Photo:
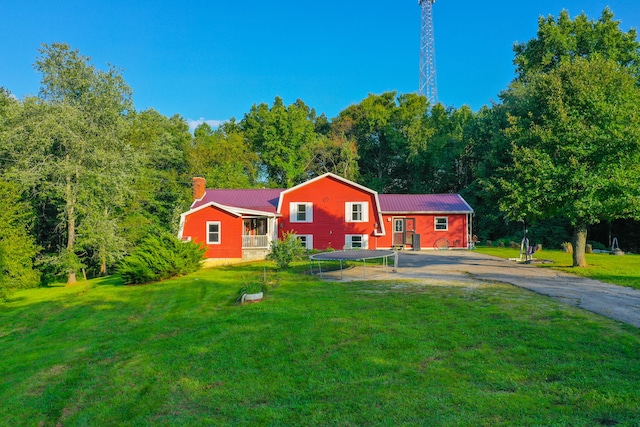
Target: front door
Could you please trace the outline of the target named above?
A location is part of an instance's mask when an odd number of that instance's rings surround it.
[[[403,247],[407,245],[411,246],[413,243],[413,237],[415,233],[415,218],[393,218],[393,246],[401,246]]]

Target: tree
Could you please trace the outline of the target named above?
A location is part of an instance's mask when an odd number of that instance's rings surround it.
[[[505,133],[512,143],[513,163],[505,168],[506,174],[500,181],[500,186],[506,193],[499,204],[511,219],[542,220],[555,217],[566,217],[573,225],[573,266],[586,266],[585,251],[587,227],[600,221],[621,218],[640,218],[640,109],[640,92],[634,76],[613,61],[596,56],[592,58],[565,58],[552,70],[545,73],[530,73],[525,84],[515,82],[503,96],[505,104],[511,108],[510,124]]]
[[[527,76],[532,73],[551,71],[558,66],[564,58],[587,58],[596,55],[614,62],[640,80],[640,54],[637,31],[632,29],[624,33],[619,27],[619,21],[614,21],[614,15],[610,9],[606,7],[598,21],[589,20],[584,11],[572,21],[566,9],[562,11],[557,20],[552,16],[539,18],[537,37],[525,43],[519,43],[514,46],[516,71],[520,80],[526,80]]]
[[[370,94],[358,104],[352,105],[342,111],[334,121],[333,126],[340,130],[347,139],[352,139],[356,142],[360,175],[363,184],[377,191],[389,192],[406,190],[407,175],[408,142],[406,137],[399,128],[403,118],[398,110],[396,92],[387,92],[380,95]],[[403,131],[410,132],[408,125]],[[407,112],[407,117],[416,117]]]
[[[573,22],[566,11],[562,11],[557,21],[552,17],[540,19],[537,38],[514,47],[518,77],[501,96],[507,109],[510,122],[504,133],[512,144],[512,163],[505,170],[507,174],[496,180],[506,192],[500,205],[511,218],[545,219],[555,215],[568,219],[573,226],[574,266],[586,265],[584,254],[587,226],[601,220],[636,216],[638,207],[637,188],[633,181],[638,179],[638,88],[640,60],[640,47],[635,30],[622,32],[610,9],[605,9],[597,22],[590,21],[583,12]]]
[[[211,186],[218,188],[246,188],[255,187],[257,183],[258,157],[250,148],[241,131],[234,126],[227,126],[223,125],[214,131],[208,124],[204,123],[196,128],[192,144],[188,147],[186,155],[191,176],[203,175]]]
[[[148,233],[155,233],[159,230],[171,231],[177,234],[178,220],[181,213],[187,210],[191,202],[191,179],[187,157],[187,152],[193,140],[187,122],[179,115],[167,117],[152,109],[131,114],[132,125],[126,139],[139,156],[134,183],[134,196],[127,202],[126,213],[121,225],[129,242],[137,245]]]
[[[288,188],[303,182],[309,178],[311,165],[312,154],[317,139],[315,129],[315,111],[299,100],[287,107],[281,98],[276,97],[271,107],[265,104],[254,105],[249,113],[245,114],[240,126],[251,147],[259,156],[262,167],[261,171],[269,185]]]
[[[9,175],[20,181],[24,188],[29,188],[35,200],[47,214],[40,224],[48,226],[51,216],[58,219],[44,233],[59,236],[58,244],[52,243],[52,249],[64,263],[70,285],[76,281],[76,273],[87,255],[81,251],[89,246],[92,238],[118,228],[102,228],[100,222],[94,222],[96,227],[89,227],[90,221],[84,224],[83,234],[79,235],[78,230],[86,218],[110,215],[104,207],[118,206],[119,200],[124,200],[122,193],[127,191],[136,156],[123,139],[129,124],[127,116],[132,109],[131,91],[117,69],[111,67],[106,71],[97,70],[86,57],[62,42],[42,46],[34,66],[42,75],[39,96],[25,99],[19,114],[11,122],[4,153],[11,159]],[[97,251],[109,251],[115,249],[104,246]]]

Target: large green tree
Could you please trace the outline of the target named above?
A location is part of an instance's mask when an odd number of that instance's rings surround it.
[[[271,107],[263,103],[252,107],[239,124],[253,151],[258,154],[262,168],[260,178],[267,181],[268,185],[289,188],[304,181],[309,178],[314,149],[317,139],[315,128],[316,112],[299,99],[287,107],[281,98],[276,97]]]
[[[607,7],[598,20],[592,20],[583,12],[572,20],[566,10],[562,11],[557,19],[551,15],[546,18],[539,17],[537,37],[527,42],[518,43],[514,46],[516,71],[520,79],[526,80],[527,76],[534,73],[551,71],[559,65],[564,58],[586,58],[596,55],[615,62],[636,77],[640,79],[640,52],[638,48],[638,34],[634,28],[626,32],[621,30],[619,21],[614,20],[614,13]]]
[[[187,159],[187,152],[193,139],[187,123],[179,114],[167,117],[152,109],[131,114],[132,123],[126,139],[134,148],[138,154],[137,171],[134,181],[134,195],[128,202],[122,226],[129,242],[137,244],[148,234],[161,230],[177,232],[180,213],[188,209],[191,202],[191,180]]]
[[[204,123],[195,129],[193,142],[186,151],[190,174],[194,176],[201,175],[205,177],[209,186],[216,188],[248,188],[255,187],[257,182],[258,156],[250,148],[243,134],[234,123],[227,125],[223,124],[219,128],[214,130],[208,124]]]
[[[603,220],[638,217],[640,205],[637,182],[639,178],[640,147],[638,67],[640,63],[640,46],[635,30],[621,31],[610,10],[605,8],[599,21],[589,20],[584,13],[572,21],[565,10],[557,18],[540,19],[537,38],[514,47],[518,77],[501,96],[506,107],[509,123],[504,133],[512,145],[509,164],[497,180],[505,192],[500,204],[511,219],[543,220],[555,217],[566,218],[573,226],[574,266],[586,265],[584,254],[588,226]]]
[[[105,227],[105,221],[110,223],[112,208],[118,206],[130,180],[129,176],[135,164],[135,153],[123,139],[129,124],[127,116],[132,109],[131,91],[118,70],[112,67],[105,71],[96,69],[87,57],[63,43],[43,45],[34,66],[42,75],[39,97],[29,97],[24,100],[19,114],[12,118],[3,151],[11,160],[9,176],[19,181],[32,192],[34,203],[39,204],[41,233],[56,237],[46,249],[56,252],[68,276],[68,283],[74,283],[88,249],[103,253],[99,257],[105,259],[106,253],[120,250],[116,236],[98,239],[108,233],[117,233],[118,227]]]
[[[600,58],[567,58],[550,72],[531,74],[525,85],[514,84],[505,96],[505,103],[513,108],[506,134],[512,143],[512,164],[505,168],[507,172],[500,182],[505,194],[501,201],[501,208],[513,219],[543,220],[556,217],[565,217],[574,226],[574,266],[586,266],[584,255],[588,226],[604,220],[620,218],[640,218],[640,98],[640,90],[634,77],[613,61]]]

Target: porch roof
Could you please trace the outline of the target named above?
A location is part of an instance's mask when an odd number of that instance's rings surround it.
[[[191,208],[192,210],[208,203],[214,202],[221,205],[238,208],[265,212],[275,214],[277,211],[278,200],[283,189],[207,189],[204,196],[201,199],[194,202]]]

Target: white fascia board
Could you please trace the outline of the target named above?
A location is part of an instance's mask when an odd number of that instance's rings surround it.
[[[181,214],[181,224],[186,216],[199,211],[206,208],[211,207],[215,207],[227,212],[233,215],[238,216],[249,215],[271,217],[277,217],[278,215],[274,213],[248,209],[238,208],[220,204],[215,202],[209,202],[196,208],[190,210]]]

